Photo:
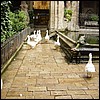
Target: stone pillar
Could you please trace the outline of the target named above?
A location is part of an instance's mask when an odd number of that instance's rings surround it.
[[[59,1],[54,1],[54,29],[57,29],[58,23],[58,8],[57,10],[58,6],[57,8],[57,2]]]
[[[27,6],[26,1],[21,1],[21,6],[20,4],[21,10],[22,10],[26,13],[27,17],[27,21],[26,19],[27,23],[29,23],[29,19],[28,8],[28,4]]]
[[[30,5],[29,10],[33,10],[33,2],[35,1],[29,1]]]
[[[67,7],[67,9],[71,9],[71,1],[67,1],[66,5]]]
[[[78,20],[79,16],[78,18],[79,14],[79,1],[72,1],[72,14],[71,27],[70,25],[71,30],[75,31],[76,30],[78,29]]]
[[[77,31],[79,28],[79,2],[81,1],[77,1],[77,5],[75,6],[77,6],[76,13],[76,26],[77,24],[76,29]]]
[[[61,29],[61,31],[64,27],[64,1],[58,1],[58,29]]]
[[[54,17],[55,17],[54,14],[55,16],[54,12],[55,14],[54,9],[54,2],[56,1],[51,1],[50,4],[50,31],[53,31],[55,27],[54,24],[54,20],[55,22]]]
[[[51,1],[50,8],[50,30],[54,30],[53,31],[57,29],[63,29],[64,27],[63,28],[64,24],[63,26],[64,22],[64,1]]]

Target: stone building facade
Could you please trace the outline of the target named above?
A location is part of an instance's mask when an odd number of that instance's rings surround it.
[[[70,30],[76,30],[77,27],[78,29],[78,21],[79,7],[79,1],[71,1],[73,2],[70,1],[66,2],[67,8],[72,10],[73,11],[72,15],[72,19],[71,22],[67,23],[64,19],[64,7],[65,9],[64,5],[64,1],[48,1],[50,2],[49,5],[50,14],[49,27],[50,31],[53,31],[57,29],[60,30],[65,30],[63,29],[68,28]],[[31,1],[27,1],[28,7],[29,5],[29,10],[32,10],[33,4],[32,6],[33,2]],[[36,2],[38,1],[33,1]]]
[[[48,9],[49,11],[49,16],[50,14],[49,20],[48,22],[50,31],[59,30],[64,30],[66,28],[69,30],[73,31],[77,31],[80,28],[79,23],[79,19],[80,19],[79,17],[80,13],[85,13],[90,10],[97,14],[99,13],[99,5],[98,1],[24,1],[26,2],[25,5],[27,4],[28,7],[27,12],[28,10],[32,10],[34,9],[34,5],[38,5],[39,9],[41,9],[41,7],[45,9]],[[66,8],[72,10],[72,16],[71,21],[67,22],[64,17],[64,9]],[[23,3],[23,1],[21,1],[21,6]],[[41,6],[40,4],[41,2]],[[47,2],[49,3],[46,3]],[[93,4],[95,5],[92,5]],[[44,7],[45,6],[47,7]]]

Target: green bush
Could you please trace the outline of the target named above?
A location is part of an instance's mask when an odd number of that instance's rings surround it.
[[[14,12],[9,12],[9,16],[13,30],[17,32],[19,32],[25,28],[27,27],[27,21],[26,23],[27,17],[24,11],[18,11],[20,10],[17,11],[13,13]]]
[[[27,22],[26,19],[27,21],[27,16],[24,11],[20,11],[20,10],[13,12],[15,13],[11,12],[10,7],[12,4],[10,1],[2,1],[1,4],[1,42],[3,42],[7,40],[7,39],[15,34],[16,34],[22,30],[27,27]]]
[[[2,1],[1,4],[1,42],[5,41],[6,39],[10,37],[13,33],[11,24],[10,23],[9,15],[8,14],[10,10],[11,2],[9,1]]]

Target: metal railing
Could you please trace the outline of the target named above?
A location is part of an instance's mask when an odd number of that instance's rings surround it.
[[[5,41],[7,42],[2,43],[1,46],[1,69],[2,69],[4,65],[12,56],[24,41],[27,36],[30,32],[30,28],[29,27],[23,30],[24,31],[17,33],[19,34],[16,34],[12,37],[7,40]]]
[[[58,36],[59,34],[60,39],[64,42],[71,47],[75,46],[76,45],[76,41],[75,41],[62,33],[56,30],[57,31],[55,31]]]
[[[83,54],[81,52],[82,56],[81,57],[79,60],[80,61],[80,59],[82,60],[81,63],[83,61],[84,63],[87,58],[88,53],[87,55],[87,53],[92,52],[93,54],[93,60],[94,62],[98,62],[99,58],[99,33],[98,35],[94,34],[85,34],[85,36],[86,42],[89,44],[87,45],[81,45],[77,50],[80,48],[80,49],[84,48],[84,50],[82,51],[81,49],[82,52],[86,52]],[[72,39],[64,34],[56,30],[55,32],[57,36],[58,35],[59,35],[60,39],[61,46],[60,46],[63,50],[66,55],[66,56],[68,63],[72,62],[72,61],[76,60],[76,64],[77,63],[78,55],[76,54],[80,52],[80,51],[73,51],[70,49],[76,47],[77,43],[77,39],[76,41]],[[81,35],[84,35],[84,34],[76,34],[78,35],[78,39],[79,39]]]

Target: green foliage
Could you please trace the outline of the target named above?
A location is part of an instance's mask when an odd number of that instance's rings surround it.
[[[18,11],[20,10],[17,11],[13,13],[14,12],[9,12],[9,16],[13,30],[17,32],[21,31],[22,30],[27,27],[27,22],[26,21],[27,17],[24,11]]]
[[[90,17],[90,20],[95,21],[99,21],[99,16],[94,14],[93,13]]]
[[[7,41],[5,40],[7,39],[15,34],[19,32],[25,28],[27,27],[27,20],[26,22],[27,16],[24,11],[21,11],[19,10],[15,12],[14,13],[10,11],[10,6],[12,5],[10,1],[2,1],[1,4],[1,42]]]
[[[68,9],[65,8],[64,11],[64,15],[68,22],[71,21],[72,14],[72,10]]]
[[[10,10],[11,2],[9,1],[2,1],[1,6],[1,42],[5,41],[6,39],[10,37],[12,33],[10,35],[9,32],[11,32],[12,28],[11,24],[8,22],[10,22],[8,13]]]
[[[72,16],[72,10],[68,9],[64,10],[66,11],[66,14],[68,14]]]

